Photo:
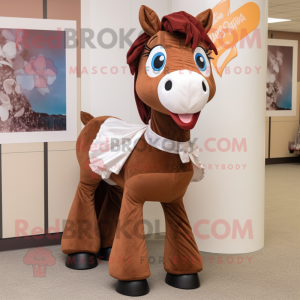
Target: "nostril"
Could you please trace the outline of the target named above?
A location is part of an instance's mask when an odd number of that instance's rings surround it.
[[[206,85],[204,81],[202,81],[202,86],[205,93],[207,90],[207,89]]]
[[[171,90],[172,86],[172,81],[168,80],[165,84],[165,88],[167,91]]]

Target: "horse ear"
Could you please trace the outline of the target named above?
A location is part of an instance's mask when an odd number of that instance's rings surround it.
[[[213,13],[211,9],[208,9],[204,11],[196,16],[196,19],[198,19],[202,25],[206,32],[207,33],[208,33],[212,26],[213,22]]]
[[[147,35],[152,36],[156,34],[160,29],[160,22],[159,18],[155,12],[151,9],[148,7],[144,5],[142,5],[139,11],[139,21],[144,31]]]

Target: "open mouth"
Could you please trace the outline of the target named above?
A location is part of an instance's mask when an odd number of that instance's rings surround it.
[[[201,111],[193,114],[176,114],[169,111],[169,113],[172,118],[179,127],[185,130],[190,130],[194,128],[197,122]]]

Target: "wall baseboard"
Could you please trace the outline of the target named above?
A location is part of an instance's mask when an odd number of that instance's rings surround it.
[[[295,156],[297,157],[289,157],[277,158],[273,158],[265,159],[265,164],[267,165],[274,164],[278,164],[295,163],[300,163],[300,156]]]
[[[16,250],[21,249],[32,248],[50,246],[59,245],[61,244],[62,232],[58,233],[48,234],[39,235],[14,238],[0,239],[0,252],[3,251]]]
[[[58,232],[60,233],[47,234],[32,236],[25,237],[15,238],[0,239],[0,252],[3,251],[17,250],[22,249],[42,247],[53,246],[61,244],[62,232]],[[146,234],[145,237],[146,240],[158,240],[165,239],[165,232],[159,232],[161,233]]]

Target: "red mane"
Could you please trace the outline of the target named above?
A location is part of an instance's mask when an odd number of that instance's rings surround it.
[[[160,31],[166,31],[172,33],[184,33],[186,37],[185,45],[188,45],[191,41],[192,45],[192,50],[196,48],[199,42],[204,42],[208,48],[212,50],[217,54],[217,50],[215,46],[207,34],[200,21],[193,16],[185,12],[181,11],[180,12],[176,12],[163,17],[161,22],[161,26]],[[138,96],[136,92],[136,81],[138,74],[138,68],[140,57],[144,49],[145,44],[152,37],[144,33],[138,37],[132,45],[127,54],[127,64],[129,65],[130,69],[132,75],[135,75],[134,86],[134,93],[137,107],[141,118],[144,123],[147,125],[150,119],[151,108],[142,101]]]

